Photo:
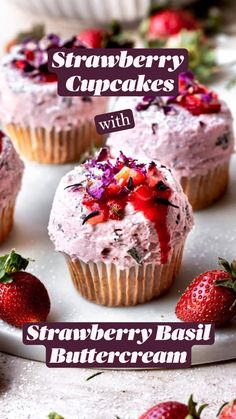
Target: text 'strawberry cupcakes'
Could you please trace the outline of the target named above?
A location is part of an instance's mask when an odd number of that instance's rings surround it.
[[[96,160],[89,160],[64,176],[59,185],[54,200],[49,223],[49,234],[57,251],[65,253],[74,285],[84,297],[99,304],[110,306],[127,306],[145,302],[160,296],[169,289],[180,268],[185,239],[193,224],[192,210],[179,182],[174,179],[169,169],[157,162],[138,161],[126,157],[122,152],[116,160],[107,160],[107,149],[102,149]]]
[[[0,119],[6,131],[22,155],[28,159],[43,163],[62,163],[79,160],[82,154],[94,146],[101,146],[103,138],[96,133],[94,118],[95,114],[105,112],[107,99],[103,97],[62,97],[57,94],[57,83],[55,74],[49,73],[47,67],[48,49],[52,47],[79,48],[83,47],[79,40],[73,38],[66,42],[62,42],[58,36],[50,34],[39,41],[35,40],[28,41],[16,46],[4,57],[0,66],[0,91],[5,92],[0,97]]]
[[[166,99],[152,97],[136,98],[120,98],[116,101],[115,108],[120,109],[128,108],[132,108],[134,113],[135,126],[133,130],[123,131],[122,136],[118,133],[111,134],[107,143],[113,156],[118,155],[121,148],[127,155],[142,156],[160,160],[173,170],[188,197],[193,209],[200,209],[208,206],[221,197],[228,185],[230,159],[234,148],[234,138],[231,112],[225,103],[219,100],[217,94],[195,81],[191,72],[181,74],[179,81],[179,96]]]
[[[24,168],[23,162],[21,161],[10,140],[0,131],[0,244],[6,239],[10,232],[13,226],[14,210],[16,198],[21,186],[21,182]]]

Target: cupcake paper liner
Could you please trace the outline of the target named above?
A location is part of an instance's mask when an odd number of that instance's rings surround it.
[[[4,242],[10,233],[13,226],[15,200],[11,200],[8,204],[7,206],[1,207],[0,205],[0,244]]]
[[[131,306],[149,301],[160,296],[168,291],[177,275],[181,265],[184,244],[182,241],[174,250],[170,258],[169,262],[163,265],[154,264],[138,265],[134,267],[121,270],[114,264],[106,264],[102,262],[95,263],[93,262],[85,263],[78,259],[74,260],[66,255],[67,264],[75,287],[83,297],[98,304],[109,306]]]
[[[188,198],[193,210],[199,210],[207,207],[211,205],[216,201],[220,199],[227,189],[229,180],[229,168],[230,160],[229,160],[223,164],[218,166],[213,169],[209,170],[207,174],[203,175],[199,175],[192,177],[181,177],[181,184],[183,189]]]
[[[51,129],[29,127],[25,127],[18,124],[9,123],[4,126],[5,131],[9,136],[17,149],[22,156],[28,159],[41,163],[58,164],[67,163],[79,160],[84,152],[91,150],[93,146],[98,147],[102,146],[103,142],[103,137],[97,134],[95,126],[93,121],[86,121],[85,123],[67,130],[62,130],[58,131],[55,127]]]

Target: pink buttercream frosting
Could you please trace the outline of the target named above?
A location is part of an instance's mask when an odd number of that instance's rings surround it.
[[[123,219],[112,219],[93,225],[83,221],[90,211],[83,202],[84,192],[79,188],[73,191],[68,185],[80,184],[84,182],[87,176],[87,170],[85,165],[80,165],[63,177],[60,182],[55,195],[51,212],[49,224],[49,235],[55,246],[56,250],[64,253],[75,259],[79,259],[86,263],[90,261],[96,262],[114,263],[121,269],[129,268],[136,265],[136,261],[128,253],[130,249],[135,248],[142,257],[142,263],[146,264],[151,263],[161,264],[161,250],[158,235],[154,224],[146,218],[143,212],[135,209],[131,202],[127,203]],[[175,247],[183,243],[193,224],[192,210],[179,182],[175,180],[169,169],[155,162],[157,167],[161,174],[164,182],[168,184],[171,189],[171,202],[174,206],[168,206],[166,222],[169,234],[169,258]],[[96,175],[99,175],[99,169],[95,167]]]
[[[0,150],[0,207],[4,207],[7,206],[9,201],[15,199],[21,187],[22,176],[24,169],[24,165],[13,146],[10,140],[4,135],[0,140],[1,145]],[[1,138],[1,132],[0,135]]]
[[[2,63],[0,67],[0,121],[5,124],[10,123],[19,124],[23,126],[40,127],[51,130],[54,126],[58,130],[64,129],[68,130],[75,126],[85,123],[87,121],[93,121],[94,115],[105,112],[107,100],[105,97],[93,97],[89,98],[75,97],[62,97],[57,94],[57,82],[45,83],[40,83],[21,75],[18,70]]]
[[[173,170],[179,179],[184,176],[194,176],[200,174],[205,174],[211,169],[228,160],[233,152],[234,146],[234,137],[232,125],[232,116],[230,111],[225,103],[221,101],[221,111],[215,113],[194,115],[183,107],[176,104],[170,104],[174,111],[166,112],[161,108],[151,104],[147,110],[136,111],[136,106],[140,102],[140,98],[134,97],[123,97],[116,100],[113,110],[119,110],[131,108],[134,114],[135,128],[123,131],[110,134],[107,143],[113,156],[118,155],[121,149],[126,155],[143,156],[161,161]]]

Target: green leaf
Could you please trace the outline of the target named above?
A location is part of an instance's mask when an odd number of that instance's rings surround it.
[[[7,259],[4,267],[6,272],[18,272],[22,270],[25,270],[29,263],[29,260],[24,258],[20,255],[15,252],[15,250],[12,250]]]
[[[57,413],[56,412],[52,412],[48,414],[48,419],[64,419],[64,417],[63,417]]]
[[[0,274],[0,283],[7,284],[13,282],[13,278],[8,274],[4,271],[1,271]]]
[[[12,250],[10,254],[0,257],[0,282],[3,283],[9,283],[13,281],[10,274],[16,272],[18,272],[22,270],[25,270],[28,265],[29,261],[29,259],[25,259],[20,255],[15,252],[15,250]]]
[[[173,48],[186,48],[189,53],[189,69],[193,71],[199,81],[204,82],[209,81],[215,73],[218,66],[216,58],[215,48],[210,42],[206,42],[204,38],[203,32],[201,30],[189,31],[184,29],[179,32],[178,37],[170,37],[168,41],[166,46]]]
[[[45,29],[43,24],[36,24],[28,31],[26,31],[18,33],[17,38],[16,38],[18,43],[21,43],[28,39],[40,40],[45,34]]]
[[[134,247],[130,249],[127,252],[140,266],[141,262],[142,259],[138,252],[138,250]]]
[[[88,381],[89,381],[99,375],[103,374],[103,372],[98,372],[90,376],[85,380]]]
[[[216,281],[216,285],[218,286],[222,286],[233,289],[233,283],[232,279],[230,279],[224,278],[226,279],[221,279]]]
[[[4,255],[6,256],[1,256],[0,259],[0,270],[4,269],[5,264],[8,257],[8,255]]]
[[[233,278],[236,278],[236,260],[233,260],[231,263],[231,271]]]

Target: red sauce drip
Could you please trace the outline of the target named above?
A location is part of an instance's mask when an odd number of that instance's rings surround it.
[[[146,218],[154,224],[156,232],[158,236],[160,246],[161,256],[161,263],[164,264],[168,261],[168,257],[170,248],[170,236],[167,224],[167,220],[168,210],[169,210],[168,205],[164,205],[155,201],[157,197],[169,200],[171,196],[171,191],[169,188],[168,190],[160,192],[156,195],[156,197],[152,197],[146,201],[139,198],[138,194],[134,192],[130,195],[129,200],[132,204],[135,210],[142,212]],[[149,188],[150,192],[152,190]]]

